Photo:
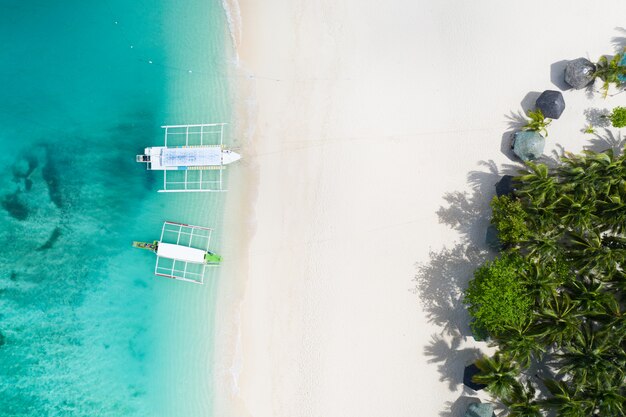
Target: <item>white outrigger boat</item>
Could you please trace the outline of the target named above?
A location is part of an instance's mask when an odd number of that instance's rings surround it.
[[[160,239],[152,243],[133,241],[133,247],[149,250],[155,253],[157,257],[155,268],[155,275],[194,283],[202,284],[207,267],[219,265],[222,260],[221,256],[209,251],[212,229],[204,227],[166,221],[163,225]]]
[[[164,146],[146,147],[143,155],[136,155],[136,161],[146,164],[148,170],[161,170],[164,174],[163,189],[158,192],[213,192],[226,191],[223,187],[223,171],[227,165],[239,160],[242,156],[230,149],[226,149],[223,144],[223,134],[225,123],[209,124],[173,125],[161,126],[164,130]]]

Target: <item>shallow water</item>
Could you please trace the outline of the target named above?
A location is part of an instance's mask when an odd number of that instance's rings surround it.
[[[212,416],[212,307],[219,279],[217,270],[207,277],[204,287],[153,277],[154,255],[130,248],[131,241],[158,239],[162,222],[168,220],[215,227],[214,248],[219,249],[222,197],[218,194],[157,194],[161,176],[134,162],[134,155],[147,146],[162,143],[161,125],[230,121],[228,36],[221,4],[216,1],[158,1],[51,2],[42,0],[1,0],[0,29],[0,79],[4,80],[0,104],[0,238],[0,390],[0,416]]]

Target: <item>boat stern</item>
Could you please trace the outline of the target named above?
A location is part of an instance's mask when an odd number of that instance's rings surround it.
[[[220,255],[210,252],[206,252],[205,257],[205,263],[210,264],[218,264],[222,261],[222,257]]]

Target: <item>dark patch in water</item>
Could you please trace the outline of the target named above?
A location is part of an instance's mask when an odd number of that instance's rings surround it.
[[[16,281],[18,276],[18,274],[14,271],[12,272],[11,273],[9,279],[12,281]]]
[[[143,333],[145,329],[140,329],[134,333],[136,334],[128,342],[128,349],[130,353],[133,358],[139,361],[143,361],[146,355],[144,346],[140,340]]]
[[[6,344],[6,336],[0,332],[0,347]]]
[[[62,197],[59,182],[59,178],[58,171],[54,164],[50,155],[50,150],[48,150],[46,158],[46,163],[42,170],[42,176],[48,187],[50,199],[59,209],[62,205]]]
[[[129,390],[133,393],[130,395],[134,398],[138,398],[141,397],[145,395],[145,390],[138,389],[138,388],[133,385],[129,385]]]
[[[12,168],[14,180],[26,179],[29,178],[36,168],[38,167],[39,163],[36,157],[31,155],[26,155],[22,160],[15,163]],[[24,161],[27,163],[28,167],[25,171],[21,167],[19,162],[21,162]]]
[[[143,288],[147,288],[147,284],[144,281],[136,279],[136,280],[133,281],[134,285],[137,287]]]
[[[137,345],[138,344],[134,341],[130,340],[128,343],[128,348],[130,353],[133,358],[139,361],[143,361],[145,356],[145,353],[141,347]]]
[[[13,176],[13,181],[18,184],[23,183],[25,191],[30,191],[33,185],[33,181],[30,178],[31,175],[35,170],[38,167],[39,163],[36,157],[32,155],[28,155],[23,157],[13,164],[12,170]]]
[[[27,219],[29,214],[28,208],[25,204],[20,201],[19,196],[19,192],[15,192],[15,193],[7,195],[3,198],[1,204],[4,209],[14,218],[18,220],[23,221]]]
[[[36,157],[31,155],[27,155],[29,156],[26,156],[27,162],[28,160],[29,169],[27,173],[27,176],[30,176],[34,170],[38,167],[39,163]]]
[[[61,229],[60,227],[56,227],[52,233],[49,239],[41,246],[36,250],[40,251],[50,249],[56,242],[61,235]]]

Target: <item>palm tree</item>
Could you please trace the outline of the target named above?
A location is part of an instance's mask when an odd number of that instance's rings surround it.
[[[604,96],[605,98],[608,94],[609,87],[611,83],[618,85],[622,84],[620,78],[626,76],[626,68],[620,65],[623,55],[622,53],[615,55],[610,61],[607,56],[601,56],[596,64],[596,70],[594,73],[594,78],[599,78],[604,82],[603,85]]]
[[[561,374],[569,374],[577,384],[584,385],[590,384],[597,385],[608,379],[613,379],[617,377],[624,378],[624,368],[626,364],[626,353],[613,344],[609,332],[594,332],[590,325],[586,325],[571,341],[563,347],[562,353],[556,354],[556,363]]]
[[[594,411],[593,415],[605,417],[624,417],[626,408],[626,397],[624,394],[624,381],[623,376],[618,376],[602,380],[591,386],[585,388],[585,395],[589,400],[593,401]]]
[[[606,290],[608,285],[592,277],[571,281],[566,284],[566,288],[569,292],[572,298],[579,302],[579,308],[586,317],[590,317],[604,321],[612,319],[616,312],[619,313],[620,308],[618,303],[613,294]]]
[[[520,369],[517,363],[497,353],[492,357],[485,356],[474,363],[479,368],[481,372],[473,376],[472,380],[476,383],[487,385],[487,390],[496,397],[503,399],[510,398],[513,394],[514,389],[520,385],[516,378],[519,376]]]
[[[555,212],[559,218],[559,224],[566,225],[570,229],[578,229],[587,230],[592,229],[594,224],[598,222],[596,214],[596,200],[594,195],[586,190],[577,190],[577,192],[563,194],[555,201]]]
[[[525,385],[518,385],[514,387],[511,398],[505,400],[504,402],[509,409],[508,417],[542,417],[543,415],[541,406],[535,397],[535,388],[528,380]]]
[[[548,135],[547,126],[553,121],[549,118],[545,118],[545,117],[541,109],[536,109],[535,111],[529,110],[527,112],[528,119],[526,125],[522,127],[522,130],[529,131],[536,131],[540,133],[545,137],[549,136]]]
[[[611,277],[607,282],[609,287],[615,294],[620,300],[624,301],[626,297],[626,272],[622,271],[619,271]]]
[[[590,218],[586,209],[592,209],[594,214],[593,221],[593,229],[606,230],[621,234],[626,226],[626,215],[624,201],[626,196],[624,184],[626,179],[626,168],[624,155],[615,155],[613,151],[609,150],[599,153],[587,150],[578,155],[571,155],[562,159],[562,163],[556,170],[555,174],[558,178],[558,188],[562,194],[566,194],[578,204],[582,205],[584,217]],[[586,199],[587,203],[583,204],[581,199]],[[569,209],[565,205],[562,209]],[[577,208],[573,205],[570,209]]]
[[[494,340],[502,354],[519,363],[522,367],[527,368],[531,363],[533,358],[540,361],[546,350],[545,346],[541,342],[533,327],[532,322],[528,322],[512,326],[508,326],[501,332],[494,336]]]
[[[570,296],[566,293],[556,293],[542,306],[536,314],[536,324],[537,332],[548,346],[555,343],[559,346],[572,339],[579,331],[582,320],[581,314],[577,311],[578,303],[571,300]]]
[[[530,262],[520,278],[524,283],[529,291],[535,298],[537,305],[542,305],[556,293],[558,288],[560,287],[570,278],[571,272],[567,263],[562,257],[552,258],[552,261],[546,260],[542,261]]]
[[[531,162],[526,162],[527,169],[521,172],[521,175],[515,178],[515,179],[521,186],[517,193],[527,205],[530,210],[533,211],[545,209],[544,204],[554,201],[556,196],[556,179],[551,175],[547,166],[543,164],[535,164]]]
[[[543,263],[550,262],[562,257],[563,253],[563,249],[560,241],[562,233],[555,225],[541,219],[541,214],[534,221],[534,226],[530,229],[534,231],[528,239],[522,244],[523,250],[532,261],[539,263]]]
[[[621,266],[626,264],[626,248],[621,247],[621,239],[617,238],[613,239],[605,239],[596,231],[590,231],[584,234],[573,233],[568,234],[568,245],[573,262],[579,269],[582,273],[592,273],[605,280],[609,280],[619,271]]]
[[[593,409],[593,402],[581,396],[580,391],[574,386],[570,386],[567,382],[550,379],[545,379],[543,382],[553,396],[540,401],[540,404],[547,408],[555,410],[559,417],[589,417]]]

